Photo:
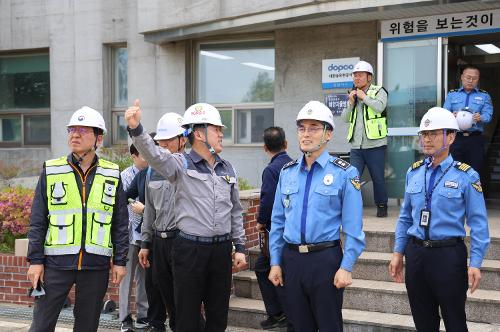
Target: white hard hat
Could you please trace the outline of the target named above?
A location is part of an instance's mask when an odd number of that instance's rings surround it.
[[[185,111],[182,125],[185,126],[197,124],[209,124],[226,128],[222,123],[219,111],[213,106],[209,104],[205,103],[197,103],[192,105]]]
[[[324,104],[318,101],[310,101],[306,104],[305,104],[299,112],[296,121],[304,120],[308,119],[311,120],[315,120],[327,123],[331,125],[332,129],[335,128],[333,117],[331,110]]]
[[[371,64],[365,61],[360,61],[354,66],[353,73],[358,72],[365,72],[369,73],[373,75],[374,73],[373,68]]]
[[[428,131],[438,129],[446,129],[459,130],[457,120],[453,114],[449,111],[443,108],[439,107],[433,107],[427,111],[422,118],[421,121],[419,131]]]
[[[167,113],[162,116],[157,124],[156,136],[155,134],[154,140],[160,140],[169,139],[180,135],[184,133],[186,129],[182,127],[183,123],[183,118],[181,115],[171,112],[173,113]]]
[[[471,112],[462,110],[457,112],[456,117],[457,122],[460,130],[466,130],[472,127],[473,123],[473,115]]]
[[[83,107],[75,111],[71,117],[67,127],[74,126],[82,126],[89,127],[98,128],[103,130],[103,134],[106,134],[107,132],[105,125],[105,122],[101,114],[96,110],[87,106],[83,106]]]

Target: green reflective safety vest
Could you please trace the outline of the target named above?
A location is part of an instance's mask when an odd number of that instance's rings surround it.
[[[375,112],[372,108],[365,104],[363,106],[363,116],[365,131],[366,135],[368,139],[379,139],[383,138],[387,136],[387,122],[386,113],[385,109],[382,113]],[[350,114],[349,120],[350,124],[347,136],[347,141],[350,142],[353,136],[356,119],[357,115],[356,104]],[[385,89],[382,86],[370,85],[369,89],[367,90],[366,95],[372,98],[376,98],[375,97],[381,89]]]
[[[76,179],[77,175],[67,161],[67,157],[62,157],[57,159],[49,160],[45,163],[49,219],[44,248],[45,255],[57,255],[76,254],[82,249],[89,253],[107,256],[112,256],[113,250],[111,239],[111,227],[113,211],[119,180],[119,166],[103,159],[98,160],[93,182],[85,204],[81,196]],[[82,240],[84,213],[86,222],[85,241]],[[85,198],[85,185],[83,185],[82,192]]]

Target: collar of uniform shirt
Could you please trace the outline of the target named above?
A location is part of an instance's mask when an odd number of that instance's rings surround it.
[[[326,165],[330,157],[330,156],[326,149],[315,161],[317,163],[323,168],[325,168]],[[301,168],[302,170],[306,170],[306,166],[305,157],[303,154],[300,161]]]
[[[470,92],[475,91],[473,92],[478,92],[479,90],[477,86],[476,88],[475,88]],[[465,91],[463,86],[461,86],[458,91]]]
[[[204,160],[194,149],[191,149],[190,153],[189,154],[194,163],[197,163]],[[215,160],[216,162],[220,162],[221,160],[220,156],[217,153],[215,156]]]
[[[453,161],[453,159],[450,153],[438,166],[441,166],[441,169],[446,169]],[[429,168],[433,167],[432,166],[431,158],[429,157],[427,158],[426,159],[426,166]]]

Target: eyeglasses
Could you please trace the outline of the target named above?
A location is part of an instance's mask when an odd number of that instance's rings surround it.
[[[93,132],[93,128],[87,127],[68,127],[67,130],[68,134],[72,134],[77,133],[80,135],[83,135],[88,133]]]
[[[463,77],[465,81],[475,81],[479,80],[479,76],[465,76]]]
[[[426,131],[420,132],[418,133],[419,137],[424,138],[429,138],[432,140],[434,140],[438,135],[442,135],[443,133],[443,131],[441,130],[437,130],[433,131]]]
[[[311,134],[312,135],[314,135],[320,131],[321,131],[325,128],[317,126],[313,126],[309,127],[300,126],[298,127],[297,128],[297,132],[302,135],[306,133],[307,132]]]

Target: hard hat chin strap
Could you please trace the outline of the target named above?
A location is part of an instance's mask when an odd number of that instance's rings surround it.
[[[441,153],[441,152],[449,147],[446,142],[447,130],[448,129],[443,129],[443,144],[441,148],[436,151],[432,154],[427,155],[430,159],[432,163],[434,159],[437,154]],[[421,147],[423,148],[423,137],[420,142]]]
[[[208,124],[204,124],[205,130],[205,140],[204,142],[209,151],[212,155],[216,155],[216,153],[212,146],[208,143]]]
[[[93,146],[93,147],[88,150],[85,152],[80,156],[80,155],[76,153],[72,153],[78,158],[78,164],[80,164],[87,155],[94,150],[95,151],[97,151],[97,135]]]
[[[322,145],[328,142],[328,140],[325,140],[325,136],[327,128],[327,126],[325,123],[323,126],[323,130],[321,138],[320,143],[316,145],[317,146],[310,151],[302,151],[305,155],[306,157],[310,157],[312,154],[313,153],[321,149]]]

